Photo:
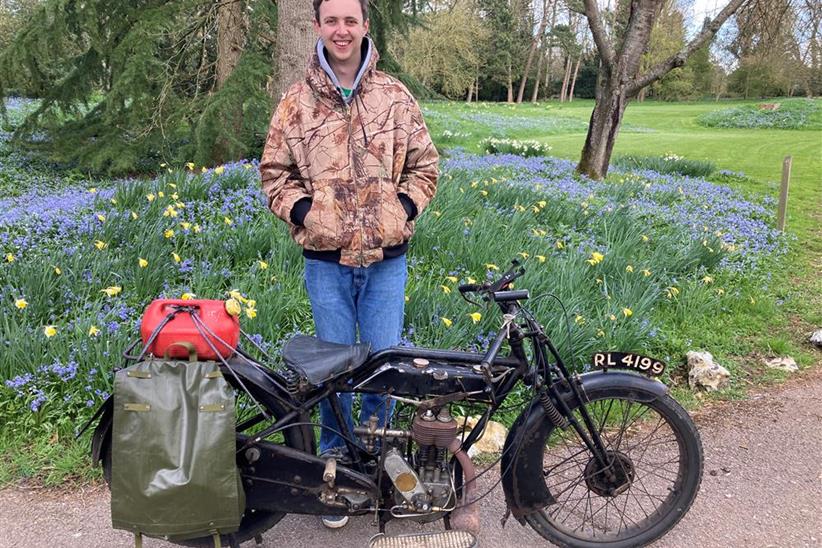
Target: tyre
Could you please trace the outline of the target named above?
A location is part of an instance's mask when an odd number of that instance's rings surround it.
[[[266,510],[258,510],[246,507],[243,514],[239,528],[233,535],[221,535],[221,544],[228,547],[233,539],[237,544],[253,539],[275,525],[284,517],[285,513]],[[281,434],[277,434],[268,440],[314,454],[313,438],[310,430],[303,428],[288,428]],[[101,458],[105,482],[110,485],[111,479],[112,453],[111,433],[110,430],[106,435]],[[215,545],[212,537],[202,537],[183,540],[173,540],[169,541],[179,545],[200,548],[211,548]],[[285,411],[271,408],[273,402],[269,402],[269,410],[274,417],[285,415]],[[246,396],[238,395],[238,401]],[[242,440],[238,435],[238,444]]]
[[[703,456],[701,440],[693,422],[685,410],[668,395],[650,397],[635,387],[603,386],[587,392],[589,402],[585,405],[606,449],[606,463],[596,460],[573,428],[541,428],[542,435],[533,443],[543,443],[543,481],[555,500],[553,504],[526,516],[527,523],[543,537],[562,547],[629,547],[646,545],[663,536],[685,515],[695,499],[702,478]],[[580,424],[584,424],[579,407],[572,412]]]

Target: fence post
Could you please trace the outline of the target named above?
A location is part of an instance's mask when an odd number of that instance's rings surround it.
[[[782,178],[778,205],[777,220],[777,230],[784,232],[786,220],[786,213],[788,194],[792,163],[792,156],[786,156],[783,161]]]

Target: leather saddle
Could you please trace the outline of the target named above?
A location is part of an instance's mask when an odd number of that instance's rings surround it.
[[[349,345],[326,342],[313,336],[297,335],[288,341],[283,347],[282,356],[287,366],[298,372],[302,376],[311,384],[318,386],[340,375],[354,370],[365,362],[370,352],[370,344],[364,343]]]

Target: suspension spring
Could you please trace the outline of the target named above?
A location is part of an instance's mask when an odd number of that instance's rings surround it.
[[[295,394],[299,392],[300,384],[300,374],[293,370],[288,368],[284,368],[281,372],[281,374],[285,382],[287,391],[292,394]]]
[[[568,427],[569,423],[566,417],[561,414],[552,401],[547,391],[543,388],[540,392],[538,397],[541,404],[550,421],[557,427],[565,429],[564,428]]]

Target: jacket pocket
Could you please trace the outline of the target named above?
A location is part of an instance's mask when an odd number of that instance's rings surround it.
[[[304,237],[300,243],[307,249],[321,251],[345,248],[350,245],[353,231],[353,219],[355,212],[354,202],[351,190],[351,185],[340,179],[324,179],[312,181],[313,192],[312,197],[312,206],[304,220]]]
[[[410,233],[407,229],[407,214],[397,194],[398,190],[392,180],[383,178],[380,182],[381,195],[380,230],[382,234],[382,247],[388,247],[398,245],[405,241],[410,237]]]

